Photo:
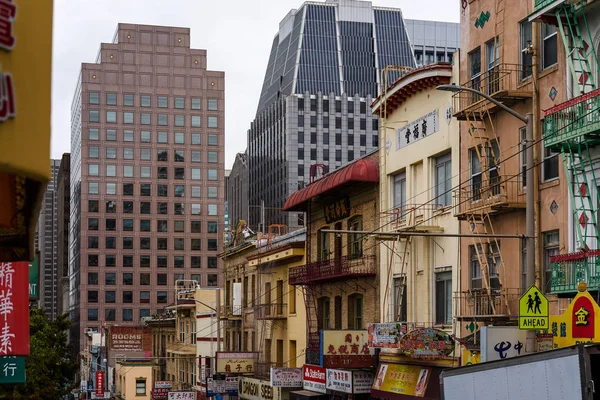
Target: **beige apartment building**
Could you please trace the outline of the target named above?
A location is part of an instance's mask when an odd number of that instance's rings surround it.
[[[74,325],[72,337],[76,347],[85,329],[97,330],[103,322],[133,325],[174,301],[175,282],[179,280],[195,280],[203,287],[217,287],[221,284],[217,254],[224,212],[224,72],[207,70],[207,51],[190,48],[190,30],[186,28],[119,24],[112,43],[102,43],[96,63],[83,63],[72,107],[71,192],[70,306]]]
[[[533,10],[533,1],[515,1],[478,0],[463,2],[461,16],[460,77],[456,84],[484,92],[522,115],[532,112],[534,123],[534,181],[529,183],[525,179],[527,162],[522,151],[525,147],[525,124],[480,96],[464,91],[453,94],[453,116],[460,121],[460,187],[455,191],[454,214],[461,222],[461,232],[487,234],[489,238],[462,238],[460,242],[460,290],[456,297],[458,304],[458,321],[475,321],[478,325],[516,323],[518,298],[526,285],[525,244],[521,239],[493,237],[499,234],[525,234],[525,214],[526,190],[533,190],[535,199],[536,279],[538,286],[549,292],[551,278],[550,257],[568,247],[568,215],[569,203],[564,171],[556,154],[544,146],[542,138],[542,110],[548,109],[566,99],[565,73],[561,72],[565,63],[565,51],[558,45],[556,26],[529,22],[527,17]],[[552,298],[551,309],[557,305],[556,298]]]
[[[460,253],[458,237],[444,237],[440,235],[459,233],[460,222],[453,215],[452,189],[459,184],[459,145],[458,122],[451,117],[452,98],[449,93],[436,90],[436,86],[453,82],[453,66],[443,62],[408,71],[384,91],[374,104],[374,113],[380,116],[382,148],[387,149],[380,152],[380,227],[382,232],[406,233],[417,236],[401,237],[389,236],[381,245],[379,285],[382,289],[380,299],[382,322],[408,322],[415,326],[436,327],[449,330],[453,327],[453,293],[458,292]],[[420,235],[439,234],[438,237]],[[458,76],[458,64],[454,70]]]

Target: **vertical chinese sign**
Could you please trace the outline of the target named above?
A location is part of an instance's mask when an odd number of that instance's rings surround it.
[[[52,28],[53,1],[0,0],[0,161],[0,233],[0,259],[6,261],[23,261],[33,259],[35,227],[45,188],[50,176],[50,117],[51,83]]]
[[[0,383],[16,383],[25,381],[25,366],[23,357],[13,357],[29,355],[29,266],[29,262],[0,262]]]
[[[102,371],[96,371],[95,380],[96,387],[95,391],[96,397],[104,398],[104,372]]]

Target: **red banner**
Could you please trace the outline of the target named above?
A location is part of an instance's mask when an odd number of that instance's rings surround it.
[[[0,356],[26,356],[30,354],[29,330],[29,262],[0,262]]]
[[[96,387],[95,392],[97,397],[104,397],[104,372],[102,371],[96,371],[95,379]]]

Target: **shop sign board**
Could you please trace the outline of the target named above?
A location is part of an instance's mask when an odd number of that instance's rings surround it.
[[[549,304],[548,300],[543,293],[534,284],[519,298],[519,328],[525,330],[544,330],[549,328]]]
[[[374,366],[374,358],[369,348],[368,341],[368,330],[321,330],[321,347],[320,351],[321,357],[320,363],[322,367],[329,368],[369,368]]]
[[[104,372],[102,371],[96,371],[95,376],[95,382],[96,388],[95,392],[96,396],[100,397],[104,397],[104,389],[105,379]]]
[[[29,333],[29,293],[28,286],[29,262],[0,262],[0,356],[18,355],[23,356],[29,355],[30,350]]]
[[[169,392],[168,395],[168,400],[196,400],[196,392]]]
[[[154,388],[158,389],[162,389],[166,388],[168,389],[172,388],[172,381],[156,381],[154,385]]]
[[[548,351],[553,349],[553,338],[552,334],[539,333],[538,335],[537,333],[537,351],[539,352]]]
[[[521,330],[515,326],[482,326],[480,332],[480,336],[481,362],[487,362],[520,356],[525,354],[525,347],[527,331]]]
[[[253,373],[255,370],[255,362],[257,357],[257,353],[249,352],[216,352],[216,372],[229,374],[232,373]]]
[[[297,388],[302,387],[302,368],[271,368],[270,375],[270,382],[271,386],[276,387]]]
[[[393,323],[375,323],[369,324],[368,331],[368,335],[369,347],[380,348],[398,348],[401,337],[405,334],[407,325],[397,322]]]
[[[326,388],[329,390],[346,393],[353,394],[352,377],[352,370],[347,370],[327,369]]]
[[[396,151],[430,135],[437,132],[439,129],[439,109],[436,109],[418,119],[408,123],[401,128],[396,130]]]
[[[562,315],[555,316],[555,315],[550,316],[549,328],[547,333],[552,334],[553,338],[553,348],[559,348],[572,346],[580,343],[595,342],[600,342],[600,323],[597,323],[596,316],[600,315],[600,308],[588,291],[578,292]]]
[[[270,385],[270,382],[260,380],[252,378],[240,377],[239,379],[238,392],[238,396],[243,399],[254,400],[282,400],[281,392],[281,388],[275,388]]]
[[[17,383],[25,383],[26,379],[25,358],[22,356],[10,356],[6,357],[0,357],[0,384]],[[84,391],[87,386],[86,380],[81,382],[82,391]]]
[[[453,339],[446,332],[432,328],[414,329],[402,337],[399,343],[399,349],[408,356],[419,359],[439,359],[447,357],[454,351],[455,344]]]
[[[33,261],[29,263],[29,301],[35,301],[39,300],[39,251],[36,251],[35,257]]]
[[[305,364],[303,367],[303,389],[315,392],[322,393],[326,393],[326,369],[318,366],[311,365]]]
[[[361,394],[370,393],[373,382],[374,375],[370,372],[364,371],[358,371],[354,370],[353,373],[353,394]]]
[[[238,394],[238,377],[236,376],[227,376],[225,380],[225,389],[226,393],[232,396],[237,396]]]
[[[327,224],[349,217],[350,213],[350,203],[348,197],[343,197],[334,200],[334,201],[325,203],[324,211]]]
[[[394,364],[381,363],[378,368],[375,380],[372,387],[373,389],[382,391],[410,396],[420,397],[424,397],[427,387],[429,378],[431,374],[431,368],[423,366],[412,365]]]

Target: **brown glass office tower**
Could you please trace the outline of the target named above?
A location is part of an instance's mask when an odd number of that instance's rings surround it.
[[[207,70],[207,51],[190,48],[190,30],[186,28],[119,24],[113,43],[102,43],[96,63],[83,63],[72,105],[71,162],[71,207],[69,263],[71,317],[75,325],[70,339],[79,348],[81,335],[87,330],[98,330],[102,324],[139,325],[142,319],[174,301],[176,280],[197,280],[203,288],[220,285],[219,262],[216,255],[221,244],[224,208],[224,72]]]

